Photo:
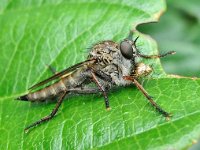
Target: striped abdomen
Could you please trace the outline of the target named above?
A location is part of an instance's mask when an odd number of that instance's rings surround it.
[[[51,98],[57,96],[61,93],[65,91],[68,91],[68,89],[73,88],[80,85],[82,83],[83,83],[86,78],[86,74],[88,74],[85,72],[86,66],[85,69],[83,67],[82,69],[80,68],[70,75],[67,76],[63,78],[57,82],[40,90],[21,96],[17,98],[18,100],[29,101],[40,101]]]

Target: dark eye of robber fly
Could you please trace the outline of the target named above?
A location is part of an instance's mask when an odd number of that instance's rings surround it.
[[[120,44],[120,50],[123,56],[128,59],[132,59],[133,57],[133,49],[131,44],[127,41],[122,41]]]

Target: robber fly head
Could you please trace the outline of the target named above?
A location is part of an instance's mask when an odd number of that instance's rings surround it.
[[[132,59],[137,56],[138,51],[136,47],[136,44],[138,37],[133,41],[131,38],[127,38],[123,40],[120,44],[120,49],[121,53],[123,56],[124,57],[127,59]]]

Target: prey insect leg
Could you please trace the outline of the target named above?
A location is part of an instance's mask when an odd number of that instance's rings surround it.
[[[64,91],[66,92],[63,92],[61,96],[60,96],[58,101],[55,107],[52,111],[48,116],[44,117],[41,119],[33,123],[24,129],[25,132],[28,132],[29,129],[38,125],[44,122],[48,121],[54,117],[58,110],[60,106],[64,99],[64,98],[68,92]]]
[[[102,93],[104,97],[106,109],[109,110],[110,110],[109,100],[106,92],[103,86],[101,85],[96,76],[93,72],[91,72],[92,76],[92,77],[94,81],[98,87],[99,89]]]
[[[130,76],[125,76],[123,77],[125,80],[129,80],[133,82],[136,86],[144,95],[149,101],[153,107],[165,117],[166,117],[168,120],[171,115],[160,107],[152,98],[142,86],[136,79]]]

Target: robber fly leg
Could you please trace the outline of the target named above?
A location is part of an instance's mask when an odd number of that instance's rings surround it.
[[[106,92],[104,87],[101,85],[96,76],[93,72],[91,72],[93,81],[95,82],[99,89],[102,93],[104,97],[106,109],[109,110],[110,110],[109,100]]]
[[[64,99],[64,98],[68,92],[63,92],[61,96],[60,96],[58,101],[55,107],[52,111],[50,115],[49,113],[49,115],[30,125],[23,130],[26,132],[28,132],[29,129],[38,125],[44,122],[48,121],[54,117],[58,110],[60,106]]]
[[[160,107],[152,98],[142,86],[136,79],[130,76],[124,76],[124,77],[125,80],[129,80],[133,82],[136,86],[144,95],[149,101],[153,107],[155,107],[157,111],[161,113],[165,118],[166,116],[166,119],[169,119],[171,115]]]
[[[103,72],[104,71],[99,70],[95,70],[91,68],[94,73],[95,71],[95,75],[96,75],[100,78],[109,82],[112,82],[112,78],[108,75]]]
[[[143,58],[150,59],[159,58],[166,57],[168,55],[172,55],[176,53],[175,51],[170,51],[163,54],[157,55],[148,55],[140,54],[139,52],[138,56]]]

